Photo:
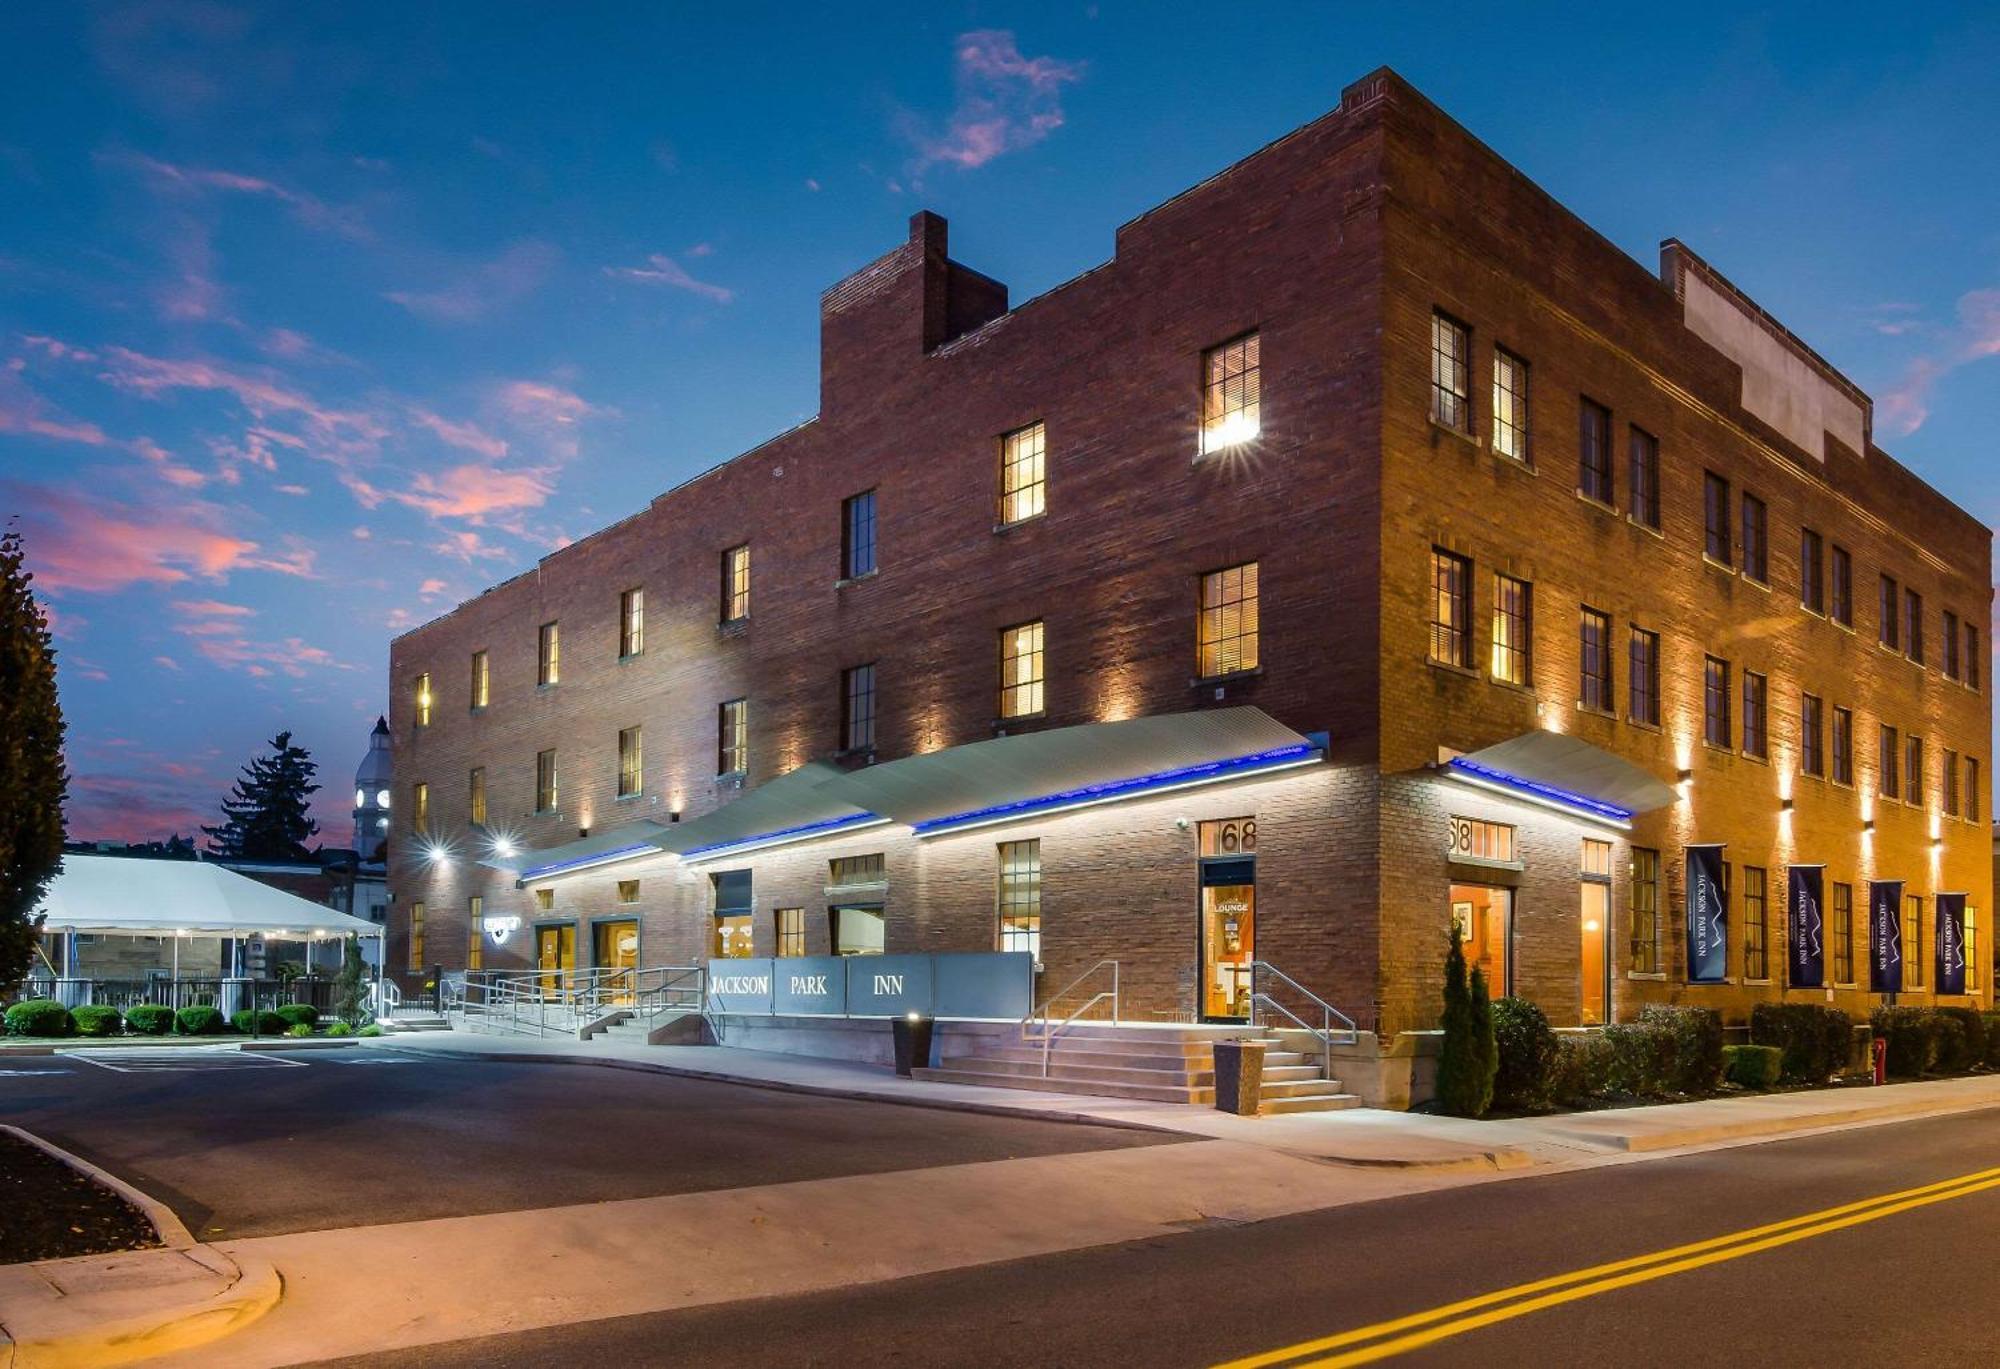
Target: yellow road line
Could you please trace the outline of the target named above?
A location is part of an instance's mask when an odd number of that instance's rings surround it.
[[[1262,1369],[1424,1327],[1430,1329],[1333,1358],[1311,1361],[1312,1369],[1365,1363],[1550,1306],[1789,1243],[1933,1203],[2000,1186],[2000,1167],[1859,1201],[1709,1239],[1536,1280],[1373,1325],[1227,1362],[1215,1369]]]

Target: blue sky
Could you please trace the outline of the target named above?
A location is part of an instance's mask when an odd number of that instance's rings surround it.
[[[326,763],[328,837],[344,842],[345,782],[384,703],[389,638],[816,410],[818,292],[902,238],[909,213],[931,207],[951,218],[954,255],[1028,298],[1108,257],[1116,225],[1328,109],[1358,75],[1386,63],[1649,267],[1662,237],[1681,236],[1876,397],[1878,441],[1988,523],[2000,520],[1991,434],[2000,426],[2000,11],[1973,6],[1617,7],[1584,21],[1574,7],[1321,4],[808,6],[118,3],[18,0],[0,11],[0,513],[20,516],[58,633],[78,836],[149,838],[211,816],[228,778],[265,737],[288,727]]]

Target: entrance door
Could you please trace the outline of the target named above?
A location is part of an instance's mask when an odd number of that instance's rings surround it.
[[[1203,992],[1202,1012],[1205,1019],[1243,1021],[1249,1017],[1254,944],[1255,885],[1250,884],[1206,885],[1202,888]]]
[[[1607,1021],[1608,993],[1608,941],[1611,916],[1611,885],[1604,883],[1586,881],[1581,886],[1580,934],[1581,996],[1581,1024],[1587,1026],[1602,1025]]]
[[[633,971],[637,968],[639,936],[637,920],[595,923],[593,929],[593,966],[599,970],[614,972],[605,976],[604,988],[615,1004],[630,1004],[633,985]]]
[[[1496,998],[1512,992],[1511,940],[1513,913],[1513,890],[1503,887],[1455,884],[1450,889],[1452,923],[1463,944],[1469,972],[1473,967],[1483,970],[1490,995]]]
[[[565,987],[575,967],[575,924],[544,925],[537,928],[537,968],[542,972],[541,981],[544,988],[551,990]]]

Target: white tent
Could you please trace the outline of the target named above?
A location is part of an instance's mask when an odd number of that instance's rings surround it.
[[[379,925],[312,902],[211,863],[67,854],[61,871],[48,888],[36,912],[47,916],[43,931],[128,935],[182,934],[208,936],[306,940],[347,936],[380,937],[384,930]]]

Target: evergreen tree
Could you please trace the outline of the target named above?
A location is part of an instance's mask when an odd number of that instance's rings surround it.
[[[335,979],[334,1012],[340,1020],[351,1025],[359,1025],[366,1014],[366,996],[364,966],[357,936],[349,936],[346,940],[342,965]]]
[[[0,536],[0,989],[11,987],[25,977],[36,949],[39,919],[30,920],[47,886],[61,867],[68,777],[62,751],[65,728],[57,693],[54,650],[46,618],[32,594],[20,534],[11,528]]]
[[[309,797],[320,788],[313,780],[317,767],[305,750],[292,744],[290,731],[279,733],[272,741],[273,754],[253,758],[222,805],[226,821],[216,826],[202,826],[210,838],[209,853],[220,858],[276,861],[303,860],[310,854],[304,842],[318,832],[318,824],[308,817]]]
[[[1474,1076],[1476,1111],[1470,1115],[1483,1117],[1492,1106],[1499,1065],[1497,1033],[1487,981],[1482,967],[1473,967],[1471,974],[1470,994],[1472,1027],[1472,1057],[1475,1068]]]
[[[1443,1035],[1437,1069],[1436,1098],[1441,1110],[1453,1116],[1480,1117],[1490,1102],[1493,1076],[1479,1045],[1479,1016],[1472,983],[1484,994],[1484,976],[1477,973],[1469,983],[1467,965],[1457,927],[1448,930],[1442,1024]],[[1492,1060],[1497,1064],[1497,1053],[1491,1052],[1492,1032],[1490,1009],[1486,1010],[1486,1035]]]

